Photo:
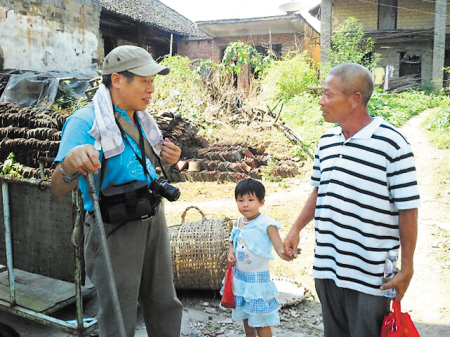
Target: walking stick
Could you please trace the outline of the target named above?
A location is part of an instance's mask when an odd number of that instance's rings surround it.
[[[93,203],[95,220],[95,224],[99,230],[100,238],[101,251],[100,253],[107,270],[107,278],[106,282],[109,288],[110,293],[112,301],[117,329],[119,333],[118,337],[126,337],[126,335],[120,303],[118,298],[112,266],[104,228],[98,201],[98,198],[95,189],[94,181],[92,173],[88,173],[87,177],[89,188],[92,198]]]

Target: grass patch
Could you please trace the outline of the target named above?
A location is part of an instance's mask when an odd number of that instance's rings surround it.
[[[285,104],[282,115],[283,120],[303,138],[305,143],[310,149],[314,153],[316,145],[322,134],[327,130],[332,127],[332,124],[325,122],[322,116],[319,103],[320,96],[305,92],[298,95],[291,99]]]
[[[450,149],[450,108],[449,106],[450,102],[450,98],[446,98],[441,102],[440,106],[434,109],[433,110],[425,121],[423,125],[428,132],[430,141],[433,145],[440,149]]]
[[[400,93],[389,93],[380,89],[376,89],[373,94],[368,106],[369,111],[372,116],[381,116],[388,122],[397,127],[401,126],[405,123],[412,117],[427,109],[439,106],[446,98],[440,95],[428,94],[422,91],[408,91]]]
[[[450,149],[450,132],[448,131],[433,131],[428,133],[430,142],[439,149]]]

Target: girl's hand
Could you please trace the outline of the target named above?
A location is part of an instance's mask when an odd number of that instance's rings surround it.
[[[229,253],[228,256],[227,260],[229,265],[233,266],[233,268],[236,264],[236,261],[234,253]]]
[[[285,256],[290,260],[292,260],[296,258],[300,251],[298,247],[299,243],[299,234],[297,233],[292,233],[290,232],[286,237],[283,244],[284,246],[284,251],[286,252]]]
[[[284,253],[284,248],[281,244],[281,246],[277,247],[275,250],[279,257],[284,260],[287,261],[291,261],[290,257]]]
[[[291,260],[288,255],[285,254],[285,248],[282,241],[277,227],[273,225],[271,225],[267,228],[267,232],[271,240],[273,246],[278,256],[284,260],[289,261]]]

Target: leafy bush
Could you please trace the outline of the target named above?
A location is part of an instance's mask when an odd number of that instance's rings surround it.
[[[161,97],[165,98],[169,95],[171,91],[177,91],[184,94],[192,93],[199,94],[203,93],[201,78],[197,71],[191,68],[191,61],[188,57],[174,56],[168,56],[160,63],[170,69],[170,74],[163,76],[156,76],[155,81],[156,91],[154,95],[155,101]]]
[[[220,65],[219,65],[215,62],[209,59],[205,60],[200,59],[198,63],[196,70],[198,72],[202,79],[206,80],[211,78],[215,72],[216,72]]]
[[[310,58],[305,53],[301,53],[292,58],[281,61],[274,61],[268,68],[261,82],[261,86],[264,97],[271,101],[276,101],[280,99],[289,99],[297,95],[306,91],[310,87],[314,87],[318,85],[318,82],[315,69],[311,66],[312,62]]]
[[[450,131],[450,108],[448,105],[449,102],[446,101],[444,106],[439,107],[439,109],[435,109],[430,115],[427,119],[426,129],[430,130],[445,131]]]
[[[194,121],[200,116],[199,105],[205,99],[206,93],[205,87],[203,86],[201,77],[197,71],[191,68],[191,61],[188,57],[174,56],[168,56],[160,63],[170,68],[170,74],[163,76],[156,76],[155,81],[155,86],[156,90],[153,96],[153,103],[149,105],[149,110],[154,112],[177,111],[183,115],[190,118]]]
[[[2,170],[0,174],[1,175],[3,175],[12,177],[21,178],[22,177],[20,173],[19,173],[22,167],[22,165],[18,163],[16,163],[14,159],[15,157],[14,153],[12,151],[8,156],[6,160],[4,161]]]

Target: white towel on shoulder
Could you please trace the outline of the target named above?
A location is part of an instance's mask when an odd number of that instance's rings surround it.
[[[123,152],[124,146],[120,130],[116,123],[114,116],[113,106],[110,93],[104,84],[100,84],[99,88],[93,98],[95,114],[95,118],[93,126],[89,133],[96,141],[94,146],[98,149],[102,149],[106,159],[117,155]],[[154,118],[147,111],[137,111],[136,114],[148,141],[158,156],[160,155],[163,138],[162,134]]]

